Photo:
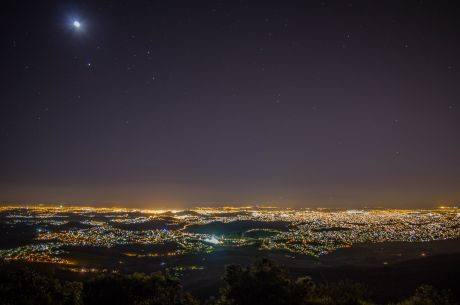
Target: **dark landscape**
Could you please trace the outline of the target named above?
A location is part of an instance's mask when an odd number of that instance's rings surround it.
[[[220,294],[222,288],[228,284],[224,276],[229,266],[247,266],[256,265],[265,259],[289,272],[290,276],[301,278],[307,276],[318,285],[365,285],[366,297],[380,304],[399,301],[410,296],[419,286],[428,285],[440,291],[449,290],[453,299],[458,298],[460,292],[456,283],[460,269],[460,216],[458,208],[444,208],[429,210],[407,210],[369,209],[359,210],[289,209],[269,207],[246,207],[200,208],[178,211],[167,211],[61,206],[12,206],[1,208],[0,217],[3,232],[0,255],[4,261],[1,271],[7,273],[22,272],[25,268],[64,281],[88,283],[99,276],[126,276],[137,273],[148,274],[159,272],[177,279],[186,291],[203,302]]]

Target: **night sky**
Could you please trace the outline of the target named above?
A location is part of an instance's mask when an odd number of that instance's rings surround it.
[[[233,204],[270,204],[300,207],[425,207],[460,203],[460,12],[453,1],[163,1],[133,1],[2,1],[0,146],[0,202],[5,203],[73,203],[154,208]]]

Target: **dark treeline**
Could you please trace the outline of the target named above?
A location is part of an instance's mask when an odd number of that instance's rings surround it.
[[[137,273],[129,275],[111,274],[101,274],[87,281],[81,282],[73,282],[63,281],[51,276],[45,276],[29,270],[10,272],[0,269],[0,305],[9,305],[147,305],[252,305],[256,304],[269,305],[373,305],[374,303],[363,285],[346,281],[332,284],[319,284],[306,277],[295,278],[289,275],[287,271],[268,260],[263,259],[248,267],[233,265],[227,267],[224,277],[225,286],[221,288],[218,294],[204,301],[199,300],[183,289],[179,280],[167,274],[158,272],[148,275]],[[430,286],[421,286],[410,297],[390,305],[447,305],[458,304],[449,292],[436,290]]]

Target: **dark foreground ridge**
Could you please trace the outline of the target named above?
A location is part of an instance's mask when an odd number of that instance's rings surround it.
[[[199,300],[191,294],[183,289],[181,282],[167,273],[157,272],[148,275],[141,273],[135,273],[130,275],[114,274],[101,274],[82,282],[76,281],[65,281],[49,275],[43,275],[28,269],[13,272],[9,272],[8,268],[0,267],[0,305],[98,305],[102,304],[121,305],[231,305],[251,305],[255,304],[272,305],[372,305],[376,304],[401,305],[452,305],[458,303],[450,292],[444,290],[440,291],[428,285],[423,285],[416,289],[413,294],[398,302],[392,303],[376,303],[366,285],[349,281],[341,281],[333,283],[317,283],[308,276],[293,277],[283,268],[266,259],[260,259],[250,266],[228,265],[223,276],[224,284],[217,295],[204,300]]]

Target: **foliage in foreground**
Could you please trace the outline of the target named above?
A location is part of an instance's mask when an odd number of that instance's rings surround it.
[[[264,259],[249,267],[233,266],[228,266],[224,278],[227,286],[221,290],[218,298],[211,299],[209,303],[215,305],[248,305],[253,304],[276,305],[361,305],[371,304],[365,293],[366,290],[360,285],[350,282],[341,282],[329,285],[318,285],[312,281],[310,277],[303,277],[295,279],[289,276],[285,270],[277,266],[268,260]]]
[[[0,305],[94,305],[98,304],[123,305],[197,305],[201,303],[191,295],[184,291],[179,281],[167,274],[158,272],[148,275],[137,273],[130,275],[108,274],[102,274],[83,283],[62,281],[52,277],[42,275],[27,270],[11,273],[0,270]],[[248,267],[233,265],[227,267],[224,277],[225,285],[220,291],[218,295],[207,300],[202,304],[209,305],[370,305],[374,304],[367,295],[365,287],[359,284],[346,281],[332,284],[318,284],[308,277],[292,278],[287,271],[268,260],[263,259]],[[432,286],[420,286],[412,296],[394,305],[453,305],[457,304],[448,292],[435,290]]]
[[[43,276],[27,270],[23,270],[13,273],[8,273],[1,269],[0,274],[0,305],[77,305],[81,304],[80,299],[82,288],[82,284],[78,282],[64,282],[52,277]]]
[[[453,300],[453,296],[449,292],[445,291],[437,292],[432,286],[426,285],[422,285],[415,291],[414,295],[396,305],[447,305],[458,304]]]
[[[192,305],[197,304],[196,300],[188,293],[184,292],[179,281],[171,276],[159,272],[148,275],[137,273],[130,275],[117,275],[113,274],[97,276],[83,285],[83,304],[88,305],[110,304],[115,305],[161,305],[165,304],[170,305]]]

